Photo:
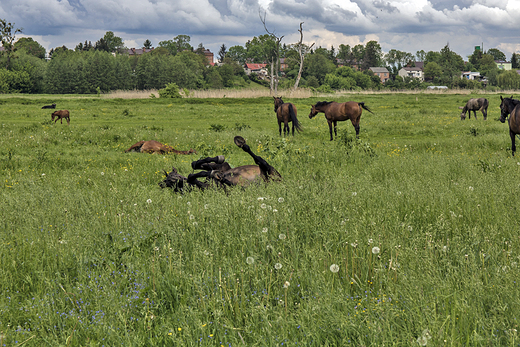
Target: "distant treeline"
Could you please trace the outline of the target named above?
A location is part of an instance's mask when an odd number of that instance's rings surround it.
[[[106,39],[93,46],[86,42],[72,50],[62,47],[51,50],[49,60],[45,59],[45,49],[30,38],[23,38],[14,44],[15,50],[0,52],[0,93],[98,94],[118,90],[138,90],[161,89],[170,83],[174,83],[181,89],[204,89],[241,88],[256,82],[269,87],[269,82],[254,74],[246,75],[243,63],[250,61],[258,63],[272,61],[272,48],[267,34],[248,42],[245,47],[233,46],[228,51],[223,44],[219,53],[219,66],[211,66],[204,54],[202,44],[195,51],[191,46],[175,44],[179,39],[161,42],[160,47],[140,55],[130,55],[118,46],[113,52],[108,44],[114,40],[105,34]],[[409,53],[392,50],[385,55],[376,41],[371,41],[364,45],[352,47],[341,45],[338,50],[319,48],[309,50],[306,56],[299,86],[326,92],[336,90],[395,89],[423,89],[430,85],[445,85],[452,88],[485,88],[520,89],[520,77],[515,70],[505,71],[498,69],[494,58],[505,56],[497,50],[489,50],[487,54],[476,50],[467,63],[447,45],[439,52],[417,52],[417,60],[424,62],[424,75],[426,82],[413,78],[399,76],[398,71],[404,66],[413,66],[415,56]],[[295,46],[282,45],[279,58],[284,60],[285,68],[279,74],[279,88],[292,88],[298,75],[300,61]],[[486,78],[485,83],[461,78],[461,71],[479,71],[481,76]],[[386,67],[390,74],[384,85],[369,67]],[[518,56],[512,55],[513,68],[518,68]],[[189,42],[187,35],[183,40]],[[271,70],[268,64],[266,70]]]

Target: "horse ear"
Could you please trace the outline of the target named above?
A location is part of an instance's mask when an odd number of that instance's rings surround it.
[[[500,98],[503,102],[503,97],[501,96],[500,97]]]
[[[512,94],[511,99],[513,99],[513,95]]]

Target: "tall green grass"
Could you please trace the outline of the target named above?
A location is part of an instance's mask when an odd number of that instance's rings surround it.
[[[520,160],[511,156],[507,125],[498,122],[498,96],[491,94],[488,120],[460,120],[458,107],[469,97],[460,95],[427,95],[373,94],[348,97],[367,104],[375,113],[363,112],[360,139],[356,139],[350,122],[338,122],[338,137],[329,142],[328,126],[322,116],[310,120],[307,113],[318,98],[288,100],[297,106],[304,133],[280,139],[271,98],[239,99],[139,100],[2,98],[0,105],[0,217],[0,345],[37,346],[192,345],[203,346],[346,345],[517,346],[520,305],[519,277],[518,196]],[[254,162],[233,143],[233,136],[240,135],[284,177],[283,183],[179,194],[156,185],[173,166],[183,175],[191,173],[191,160],[223,154],[233,167]],[[123,153],[134,142],[155,139],[181,150],[195,148],[199,153],[187,156]],[[52,100],[71,113],[71,126],[50,123],[50,111],[38,108]]]

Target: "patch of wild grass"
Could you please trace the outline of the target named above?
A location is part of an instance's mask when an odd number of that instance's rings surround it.
[[[309,105],[321,99],[295,99],[304,133],[279,138],[271,99],[263,98],[251,102],[216,99],[174,104],[158,101],[66,100],[71,111],[71,126],[49,123],[46,113],[31,104],[3,103],[0,111],[8,117],[0,123],[0,260],[0,345],[169,345],[372,345],[518,345],[519,276],[517,185],[520,165],[511,155],[507,126],[491,119],[460,122],[457,95],[422,94],[347,94],[345,98],[363,100],[375,113],[363,112],[360,139],[356,139],[350,122],[338,122],[338,137],[329,142],[328,126],[322,116],[308,120]],[[173,165],[184,175],[191,173],[191,160],[223,153],[232,166],[252,164],[252,159],[231,142],[237,133],[246,138],[254,152],[260,154],[283,175],[283,183],[179,194],[156,186]],[[124,153],[135,141],[155,139],[179,149],[195,148],[198,153],[189,156]],[[222,124],[222,132],[210,131],[210,124]]]

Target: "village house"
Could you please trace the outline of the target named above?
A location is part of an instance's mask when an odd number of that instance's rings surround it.
[[[377,76],[379,77],[382,83],[384,83],[388,80],[390,76],[389,72],[386,68],[382,67],[370,67],[369,69]]]
[[[420,81],[424,81],[424,76],[423,69],[419,67],[403,67],[398,71],[398,75],[402,77],[403,79],[407,77],[412,78],[416,78],[420,80]]]
[[[141,54],[152,52],[154,49],[154,47],[153,47],[149,49],[144,47],[142,48],[129,48],[127,51],[130,56],[137,55],[143,55]]]
[[[495,60],[496,66],[497,64],[498,69],[503,70],[511,70],[512,68],[512,63],[510,62],[499,60]]]
[[[259,79],[266,79],[268,75],[268,73],[266,69],[267,64],[249,63],[245,63],[244,66],[244,70],[246,74],[248,76],[254,73],[258,75]]]
[[[469,71],[467,72],[463,72],[461,76],[461,78],[463,78],[469,80],[479,80],[482,78],[480,74],[480,72],[475,72]]]

